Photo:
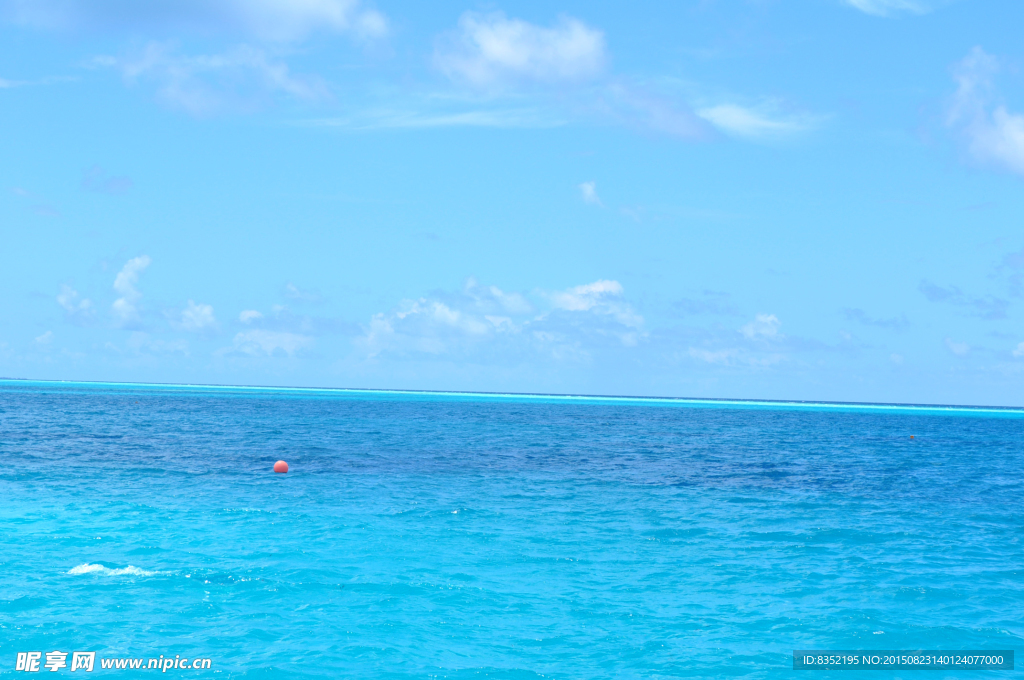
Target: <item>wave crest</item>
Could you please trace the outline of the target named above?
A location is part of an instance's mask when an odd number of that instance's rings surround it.
[[[129,565],[124,568],[118,568],[112,569],[99,564],[93,564],[85,563],[70,569],[67,573],[70,575],[79,575],[93,573],[115,576],[121,575],[142,576],[151,576],[156,574],[156,572],[148,571]]]

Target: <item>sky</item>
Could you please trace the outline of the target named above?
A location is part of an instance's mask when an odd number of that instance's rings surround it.
[[[1024,406],[1024,4],[1015,0],[689,0],[633,3],[356,0],[0,0],[0,377],[36,379],[1002,405]]]

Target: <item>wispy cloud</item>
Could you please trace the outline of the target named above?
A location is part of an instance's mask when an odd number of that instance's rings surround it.
[[[748,139],[765,139],[776,138],[805,131],[815,126],[817,120],[809,116],[787,115],[779,111],[776,103],[769,102],[758,107],[746,107],[734,104],[722,104],[698,109],[697,114],[728,134]]]
[[[59,83],[73,82],[80,79],[72,76],[48,76],[31,80],[13,80],[4,78],[0,78],[0,89],[5,89],[25,86],[48,85]]]
[[[256,329],[278,333],[289,333],[311,338],[327,335],[355,335],[359,330],[358,326],[341,318],[294,313],[287,305],[274,305],[269,313],[265,314],[257,310],[245,310],[240,313],[238,318],[241,323]],[[307,302],[321,302],[319,294],[294,288],[297,292],[307,297],[289,297],[300,304]]]
[[[257,329],[236,333],[231,346],[217,351],[217,355],[243,355],[253,357],[292,357],[313,346],[313,338],[301,334]]]
[[[0,18],[18,24],[69,31],[93,30],[133,36],[221,36],[243,44],[211,54],[188,55],[179,53],[170,42],[150,41],[139,51],[125,55],[95,57],[88,65],[117,68],[128,85],[147,83],[155,87],[158,99],[169,106],[196,115],[251,111],[262,107],[270,98],[283,97],[309,102],[327,99],[330,93],[321,78],[294,74],[280,56],[290,48],[282,44],[301,40],[316,32],[344,33],[364,42],[388,35],[388,22],[385,15],[357,0],[195,0],[138,2],[131,0],[0,0]],[[92,190],[118,190],[124,182],[103,183],[87,178],[82,185]]]
[[[734,348],[712,350],[695,347],[690,347],[688,350],[688,355],[693,358],[705,363],[712,364],[730,365],[736,360],[739,354],[739,350]]]
[[[14,187],[10,190],[14,195],[31,202],[30,206],[32,211],[41,216],[48,217],[60,217],[61,213],[51,205],[41,196],[22,187]]]
[[[945,345],[950,352],[957,356],[966,356],[969,352],[971,348],[966,342],[957,342],[947,337],[945,340]]]
[[[718,325],[660,330],[655,334],[661,343],[671,348],[677,359],[682,356],[700,364],[715,365],[741,370],[764,371],[788,362],[799,362],[814,354],[850,351],[848,343],[830,344],[811,338],[788,335],[781,332],[782,322],[775,314],[757,313],[752,320],[737,329]],[[684,355],[674,348],[683,343],[691,343]]]
[[[61,285],[61,291],[56,297],[56,301],[65,311],[67,320],[78,325],[84,325],[92,321],[95,313],[93,304],[89,299],[83,298],[80,299],[79,293],[70,286],[66,285]]]
[[[1001,270],[1009,270],[1009,274],[1007,282],[1010,294],[1014,296],[1021,296],[1024,289],[1024,249],[1007,254],[1003,258],[999,268]]]
[[[301,125],[339,128],[354,130],[417,129],[460,127],[545,129],[565,125],[565,118],[534,108],[496,108],[443,112],[404,110],[367,110],[351,116],[315,119],[300,121]]]
[[[603,33],[572,17],[561,17],[553,27],[543,27],[518,19],[511,19],[499,12],[485,14],[467,12],[460,18],[457,30],[442,37],[435,50],[434,62],[438,69],[454,80],[477,86],[489,87],[510,82],[538,82],[543,83],[576,82],[592,78],[601,73],[607,59]]]
[[[192,300],[188,300],[187,306],[180,312],[180,319],[176,325],[181,329],[190,332],[207,332],[213,330],[217,327],[217,323],[212,305],[206,304],[197,304]]]
[[[114,195],[121,195],[132,189],[133,183],[130,178],[122,176],[112,176],[108,174],[98,165],[94,165],[84,173],[81,183],[82,189],[89,191]]]
[[[474,279],[470,279],[461,293],[424,297],[414,300],[404,300],[392,312],[375,314],[357,342],[372,357],[387,353],[422,353],[435,355],[455,351],[465,351],[472,344],[504,334],[521,333],[521,323],[512,317],[520,317],[532,308],[522,295],[505,292],[494,286],[482,287]]]
[[[624,79],[617,79],[592,92],[588,96],[596,97],[596,101],[583,107],[590,108],[595,112],[629,127],[690,141],[700,141],[714,136],[713,128],[708,121],[696,114],[688,104],[677,97],[666,96],[649,87],[642,86]]]
[[[470,277],[466,282],[462,293],[474,301],[479,309],[493,312],[517,315],[531,314],[535,311],[534,307],[524,295],[516,292],[506,292],[495,286],[481,286],[475,277]]]
[[[931,3],[920,0],[845,0],[846,4],[868,14],[879,16],[888,16],[900,13],[924,14],[931,9]]]
[[[331,127],[353,130],[416,129],[451,127],[478,127],[520,129],[548,129],[586,120],[603,124],[611,122],[647,133],[662,134],[685,140],[703,140],[714,136],[714,126],[694,113],[684,101],[656,93],[650,89],[620,79],[584,84],[566,83],[556,90],[543,88],[524,91],[472,94],[447,92],[419,98],[409,95],[403,106],[371,107],[348,115],[299,121],[300,125]],[[531,103],[524,107],[524,100]]]
[[[776,366],[789,360],[791,356],[779,348],[774,348],[767,351],[765,347],[722,347],[716,348],[691,346],[687,349],[686,356],[700,364],[704,364],[746,369],[763,370]]]
[[[363,39],[380,38],[388,33],[388,20],[380,12],[365,6],[357,0],[194,0],[138,2],[131,0],[0,0],[0,16],[14,23],[61,30],[97,30],[130,32],[161,30],[169,27],[179,30],[193,30],[200,33],[223,32],[274,41],[289,41],[301,39],[316,31],[347,33]]]
[[[919,283],[919,290],[930,302],[944,303],[971,310],[971,314],[986,319],[1006,319],[1009,301],[991,296],[982,297],[967,295],[955,286],[945,287],[924,280]]]
[[[643,325],[643,318],[633,310],[632,306],[625,300],[623,288],[619,282],[612,280],[599,280],[592,283],[578,286],[550,294],[550,298],[556,308],[571,311],[581,311],[610,316],[623,326],[637,328]]]
[[[857,308],[843,308],[843,314],[848,320],[855,321],[864,325],[871,326],[893,330],[903,330],[910,326],[910,322],[904,314],[899,317],[883,318],[877,318],[869,316],[864,310]]]
[[[352,130],[419,129],[450,127],[545,128],[586,121],[601,124],[615,123],[641,131],[691,141],[714,139],[720,132],[749,140],[763,141],[793,135],[816,127],[823,117],[788,109],[779,98],[764,99],[752,106],[699,97],[672,78],[653,82],[608,73],[609,56],[603,31],[575,18],[563,16],[547,27],[497,13],[468,12],[461,17],[455,30],[437,37],[433,59],[435,68],[451,82],[448,86],[417,96],[415,88],[402,87],[400,94],[392,89],[384,106],[370,106],[344,115],[299,121],[299,124]],[[695,112],[691,101],[704,99],[699,113]]]
[[[269,57],[265,50],[242,45],[220,54],[189,56],[178,54],[171,43],[150,42],[140,52],[123,57],[101,56],[92,61],[95,66],[116,68],[128,84],[147,82],[155,85],[158,98],[168,105],[194,115],[208,115],[228,111],[246,111],[258,107],[268,96],[285,95],[301,100],[312,101],[328,97],[327,88],[319,78],[293,75],[286,63]]]
[[[119,325],[126,327],[138,322],[139,318],[138,303],[142,296],[136,287],[141,274],[151,263],[151,259],[144,254],[128,261],[118,274],[113,285],[114,290],[121,296],[112,304],[112,311]]]
[[[961,134],[971,155],[980,162],[994,165],[1019,174],[1024,174],[1024,115],[1010,112],[1005,106],[997,103],[994,79],[1000,68],[999,60],[976,46],[954,69],[954,78],[957,83],[957,91],[953,97],[947,113],[947,124]]]
[[[615,281],[602,280],[560,291],[537,291],[547,309],[538,312],[523,294],[506,292],[495,286],[482,286],[471,278],[461,292],[455,293],[437,293],[414,300],[406,300],[389,312],[374,315],[356,343],[369,359],[387,356],[459,356],[468,361],[490,363],[519,360],[528,357],[587,362],[593,352],[609,345],[622,348],[634,346],[646,337],[642,319],[624,299],[622,285]]]
[[[578,185],[583,201],[588,204],[603,206],[602,202],[596,191],[596,182],[592,181],[584,182]]]
[[[289,281],[284,288],[284,296],[289,299],[298,302],[305,302],[314,303],[321,302],[323,299],[319,291],[302,289]]]
[[[781,337],[778,331],[781,326],[780,320],[773,314],[757,314],[754,320],[743,326],[740,330],[743,336],[749,339],[753,339],[772,340]]]

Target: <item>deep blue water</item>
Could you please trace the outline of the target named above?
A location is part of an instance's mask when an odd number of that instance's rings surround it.
[[[792,649],[1017,649],[1024,649],[1024,412],[532,398],[449,395],[0,382],[0,676],[13,675],[17,651],[91,650],[101,657],[207,656],[213,671],[169,670],[169,675],[214,678],[566,678],[791,677]],[[1011,677],[1012,671],[805,672],[810,678]],[[278,458],[291,464],[287,476],[270,472]],[[131,671],[101,671],[96,674],[131,678]]]

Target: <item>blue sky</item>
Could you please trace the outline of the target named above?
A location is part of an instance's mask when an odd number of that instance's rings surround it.
[[[673,3],[420,3],[344,0],[0,1],[0,237],[0,375],[20,378],[1024,405],[1024,42],[1024,3],[975,0],[698,0]]]

